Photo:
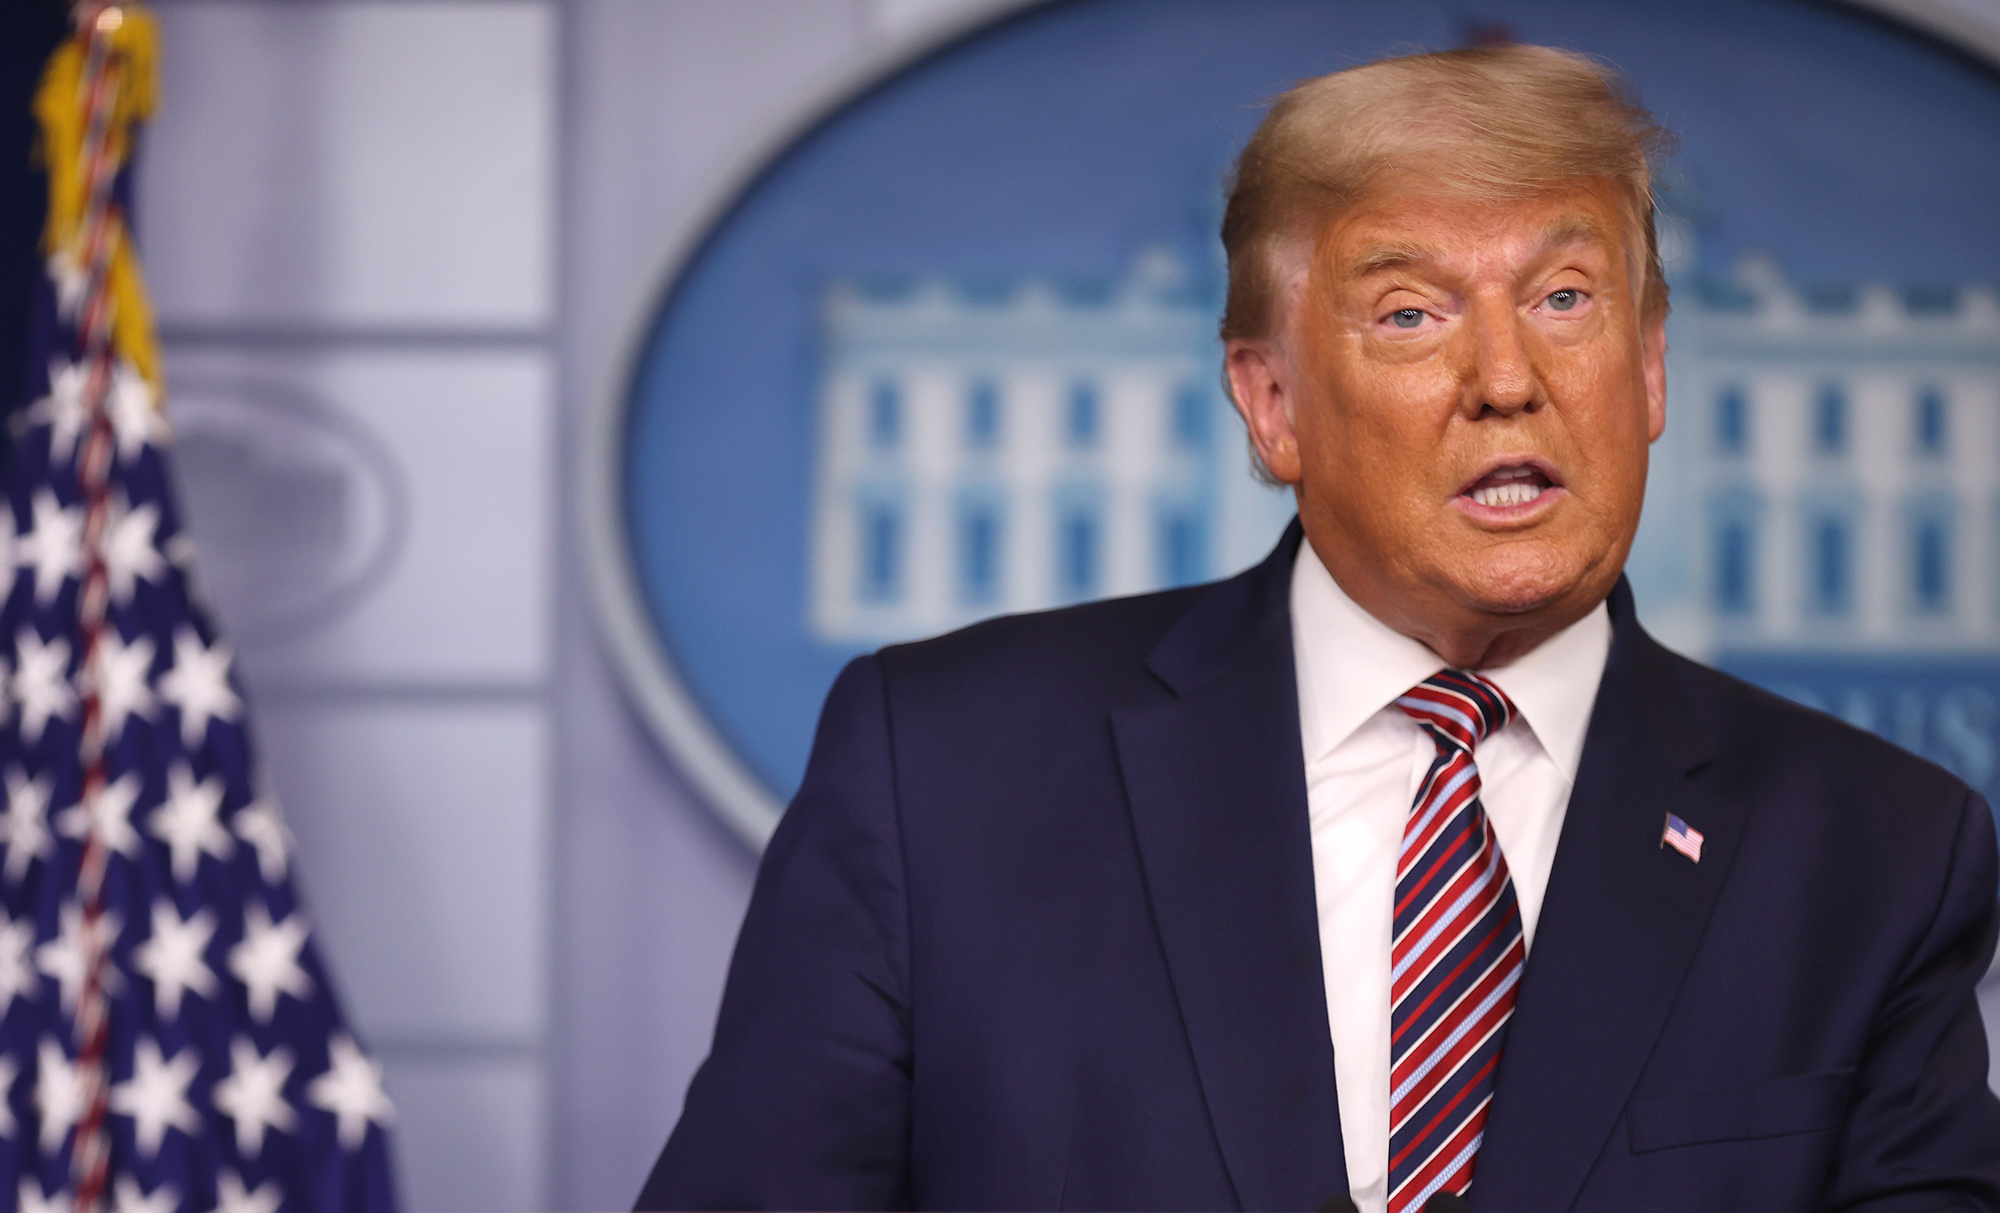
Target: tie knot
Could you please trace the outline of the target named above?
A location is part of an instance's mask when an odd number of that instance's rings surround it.
[[[1498,686],[1474,673],[1446,668],[1422,682],[1398,699],[1396,705],[1430,733],[1441,747],[1448,744],[1468,752],[1491,733],[1507,725],[1518,709]]]

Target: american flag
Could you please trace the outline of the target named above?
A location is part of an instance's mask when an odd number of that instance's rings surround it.
[[[1661,842],[1662,848],[1670,846],[1694,862],[1699,862],[1704,835],[1690,827],[1676,815],[1670,813],[1666,815]]]
[[[160,409],[158,359],[125,218],[132,134],[151,106],[152,21],[141,7],[93,2],[74,6],[75,31],[50,61],[35,101],[51,195],[29,371],[31,405],[15,418],[0,511],[0,571],[12,577],[0,614],[0,789],[0,1212],[63,1213],[385,1213],[394,1207],[381,1073],[345,1024],[290,877],[290,839],[275,803],[260,790],[233,659],[199,598],[167,464],[170,435]]]

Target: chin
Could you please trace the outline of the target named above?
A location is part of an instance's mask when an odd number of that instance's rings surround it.
[[[1554,552],[1512,549],[1493,553],[1493,558],[1477,562],[1456,580],[1459,599],[1467,606],[1489,615],[1530,615],[1575,602],[1580,593],[1588,593],[1598,563]]]

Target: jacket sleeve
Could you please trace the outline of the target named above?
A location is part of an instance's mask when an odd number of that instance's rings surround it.
[[[804,781],[766,851],[732,961],[711,1052],[691,1083],[682,1114],[638,1200],[637,1209],[896,1209],[909,1207],[910,1072],[907,905],[884,682],[878,659],[863,656],[844,669],[825,703]]]
[[[1836,1169],[1821,1204],[1829,1210],[1979,1210],[2000,1213],[2000,1101],[1988,1086],[1988,1047],[1975,990],[1993,960],[2000,923],[2000,868],[1992,818],[1983,798],[1969,793],[1962,809],[1948,878],[1929,926],[1879,1012],[1869,1045],[1859,1066]]]

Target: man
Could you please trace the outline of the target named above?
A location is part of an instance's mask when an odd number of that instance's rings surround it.
[[[1440,1209],[1467,1195],[1478,1210],[2000,1209],[2000,1122],[1973,993],[2000,930],[1992,821],[1982,800],[1945,773],[1868,736],[1665,652],[1641,630],[1621,578],[1664,409],[1665,290],[1654,249],[1649,160],[1663,136],[1606,72],[1578,55],[1517,46],[1389,60],[1309,82],[1281,97],[1242,155],[1223,233],[1232,277],[1223,328],[1229,384],[1263,468],[1297,492],[1300,520],[1264,565],[1219,584],[991,623],[855,661],[831,692],[805,781],[760,871],[709,1058],[640,1201],[642,1208]]]

